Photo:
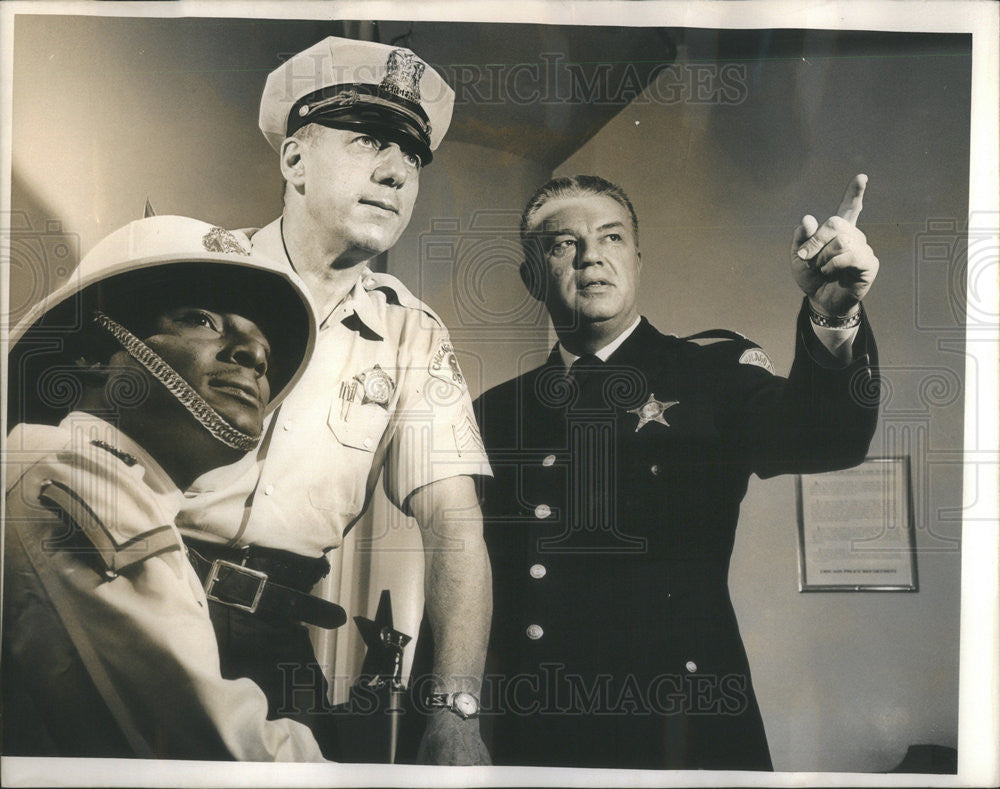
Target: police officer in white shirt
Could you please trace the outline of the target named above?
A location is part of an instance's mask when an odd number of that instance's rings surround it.
[[[424,687],[431,708],[418,759],[438,764],[480,764],[488,761],[476,717],[491,608],[491,578],[473,477],[490,473],[466,386],[447,332],[440,319],[393,276],[371,272],[366,263],[394,245],[409,221],[422,172],[449,126],[455,94],[434,70],[406,48],[330,37],[292,57],[268,77],[261,102],[259,126],[277,154],[285,183],[283,216],[250,236],[255,250],[283,261],[304,279],[316,304],[319,333],[314,360],[275,418],[258,452],[236,468],[207,475],[194,484],[177,523],[190,544],[208,558],[230,551],[277,549],[317,560],[338,546],[366,509],[381,473],[389,500],[419,523],[425,557],[424,590],[435,645],[434,682]],[[253,678],[267,690],[275,712],[307,678],[308,671],[289,671],[272,648],[277,639],[240,610],[214,605],[224,670]],[[324,677],[314,676],[322,693]]]

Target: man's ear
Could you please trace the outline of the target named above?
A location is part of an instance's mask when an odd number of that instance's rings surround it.
[[[287,137],[283,142],[280,149],[280,170],[284,180],[297,186],[301,186],[304,181],[305,167],[303,157],[304,145],[303,141],[295,137]]]
[[[521,278],[530,295],[537,301],[544,303],[545,299],[545,284],[537,267],[530,264],[528,260],[523,260],[520,265],[519,270]]]

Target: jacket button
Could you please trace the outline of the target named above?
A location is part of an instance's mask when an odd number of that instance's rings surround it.
[[[659,476],[661,470],[659,464],[653,464],[650,468],[650,473],[654,476]]]
[[[263,491],[265,495],[270,496],[274,491],[274,486],[269,484],[270,485],[266,485]]]
[[[551,514],[551,508],[546,504],[540,504],[535,507],[534,514],[536,518],[540,519],[544,519],[548,518]]]
[[[541,564],[537,563],[532,565],[529,569],[529,573],[532,578],[537,579],[541,579],[546,575],[547,571],[546,567]]]
[[[544,632],[541,626],[536,624],[531,624],[526,629],[526,634],[529,639],[534,640],[538,640],[543,636]]]
[[[556,458],[554,454],[548,454],[542,461],[542,466],[547,467],[554,465]]]
[[[692,673],[697,671],[697,665],[694,661],[690,660],[686,662],[685,667],[687,671]]]

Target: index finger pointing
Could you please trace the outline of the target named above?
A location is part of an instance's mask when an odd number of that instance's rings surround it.
[[[837,211],[837,215],[855,225],[863,207],[863,195],[869,178],[864,174],[858,174],[852,180],[848,187]]]

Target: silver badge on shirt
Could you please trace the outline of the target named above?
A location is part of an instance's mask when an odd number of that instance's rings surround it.
[[[362,388],[363,393],[362,404],[373,403],[387,409],[395,388],[395,384],[392,378],[377,364],[376,364],[353,377]]]

